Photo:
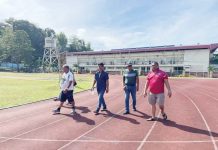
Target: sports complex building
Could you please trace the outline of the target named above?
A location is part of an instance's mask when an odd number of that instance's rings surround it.
[[[198,45],[181,46],[167,45],[169,46],[146,47],[131,48],[117,49],[113,49],[109,51],[100,51],[78,52],[70,52],[66,53],[66,63],[74,68],[72,69],[76,69],[82,72],[95,72],[97,68],[97,64],[101,62],[105,63],[105,67],[108,72],[113,73],[120,74],[125,69],[128,62],[132,62],[135,69],[141,74],[146,74],[150,69],[150,64],[154,61],[159,62],[160,68],[165,71],[170,75],[176,75],[185,74],[201,76],[208,76],[208,68],[211,64],[210,65],[210,60],[214,53],[218,47],[218,44],[214,44],[202,45],[198,44]]]

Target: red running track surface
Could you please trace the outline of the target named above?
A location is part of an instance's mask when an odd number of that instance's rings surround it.
[[[74,115],[69,115],[70,111],[68,107],[62,109],[60,115],[52,115],[51,110],[57,107],[58,103],[51,100],[22,106],[4,110],[0,110],[0,150],[94,150],[109,150],[113,149],[120,150],[145,150],[149,149],[156,150],[191,150],[195,149],[202,150],[218,150],[218,84],[218,80],[214,79],[170,79],[170,83],[173,91],[173,95],[172,99],[166,98],[166,110],[169,119],[164,122],[160,116],[156,122],[151,122],[145,121],[150,115],[151,108],[142,94],[145,78],[140,78],[140,90],[137,94],[137,112],[131,111],[131,115],[123,115],[124,110],[124,93],[122,89],[122,77],[118,76],[110,76],[110,92],[105,97],[109,111],[96,116],[92,113],[96,109],[97,101],[97,94],[93,95],[88,91],[76,94],[75,97],[78,113]]]

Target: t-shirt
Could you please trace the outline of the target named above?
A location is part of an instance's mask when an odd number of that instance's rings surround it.
[[[147,77],[148,87],[151,93],[156,94],[164,93],[164,80],[167,79],[168,79],[168,77],[167,73],[159,69],[155,72],[152,71],[148,73]]]
[[[108,73],[104,71],[100,72],[101,71],[95,73],[95,79],[97,83],[97,90],[99,91],[103,90],[106,90],[106,82],[109,78]]]
[[[138,76],[138,72],[135,70],[130,70],[132,71],[126,70],[123,75],[123,83],[124,81],[125,85],[130,86],[135,86],[136,84],[136,79]]]
[[[61,89],[64,90],[67,88],[69,89],[67,90],[73,90],[74,89],[74,85],[73,82],[69,88],[68,88],[70,81],[74,81],[74,76],[70,71],[67,73],[63,73],[60,84]]]

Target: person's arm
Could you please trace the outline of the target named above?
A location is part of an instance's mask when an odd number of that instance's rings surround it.
[[[92,88],[90,89],[94,90],[94,87],[96,83],[96,79],[94,79]]]
[[[147,80],[144,87],[144,93],[143,94],[145,98],[147,96],[147,92],[149,85],[149,81]]]
[[[126,87],[125,82],[125,76],[123,74],[123,89],[125,90]]]
[[[109,91],[109,78],[106,82],[106,93],[110,92]]]
[[[66,93],[72,84],[74,79],[74,78],[73,74],[72,76],[70,76],[72,75],[68,76],[69,83],[66,89],[65,90]]]
[[[136,80],[136,88],[138,92],[139,90],[139,77],[137,75]]]
[[[74,81],[69,81],[69,86],[68,84],[67,91],[69,89],[73,82]]]
[[[168,96],[171,97],[172,96],[172,92],[170,86],[168,79],[164,79],[164,81],[165,85],[168,90]]]

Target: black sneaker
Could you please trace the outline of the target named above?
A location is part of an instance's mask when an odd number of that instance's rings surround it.
[[[56,109],[54,110],[53,111],[54,116],[56,114],[60,114],[60,109]]]
[[[136,106],[135,108],[134,106],[133,111],[137,111]]]
[[[95,110],[97,111],[94,111],[95,115],[99,115],[99,110]]]
[[[167,116],[165,112],[164,114],[162,114],[164,120],[167,120]]]
[[[130,114],[129,111],[127,111],[123,113],[125,115]]]

